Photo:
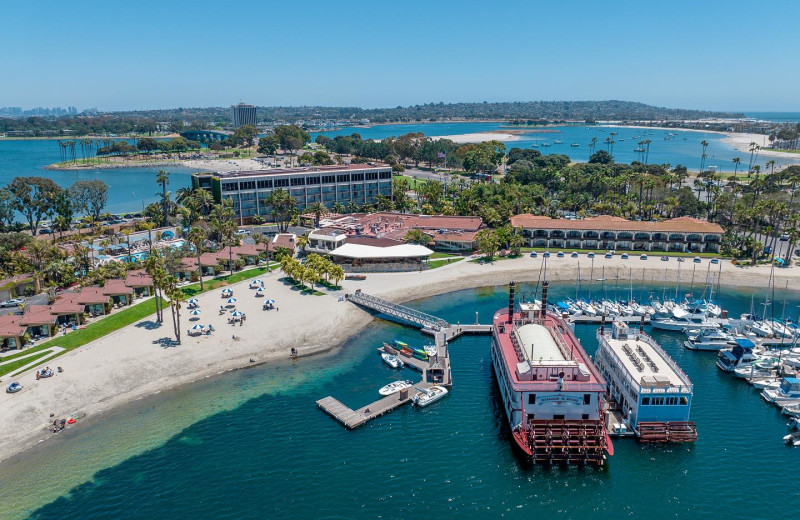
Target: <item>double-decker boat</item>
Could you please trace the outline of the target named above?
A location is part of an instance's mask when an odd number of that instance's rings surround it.
[[[498,382],[505,411],[516,445],[536,463],[603,465],[607,455],[613,455],[613,447],[605,427],[603,408],[604,380],[565,321],[558,315],[547,311],[547,281],[542,285],[542,303],[520,303],[518,312],[515,308],[515,284],[511,282],[508,309],[499,311],[493,317],[492,363]]]

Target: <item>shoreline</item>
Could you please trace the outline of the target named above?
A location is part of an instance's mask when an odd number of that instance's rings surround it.
[[[242,303],[239,308],[257,318],[242,326],[236,326],[233,333],[242,339],[233,340],[221,317],[213,316],[220,299],[216,289],[199,295],[204,323],[212,322],[217,330],[213,337],[185,338],[181,346],[172,346],[167,339],[172,332],[168,313],[162,326],[154,326],[151,316],[62,356],[51,364],[65,367],[65,372],[47,380],[35,381],[31,371],[16,377],[25,387],[19,394],[0,394],[0,419],[17,427],[0,441],[0,461],[23,456],[27,450],[53,437],[48,418],[51,412],[58,418],[77,415],[79,428],[82,420],[98,418],[132,401],[178,388],[215,375],[286,358],[290,347],[297,346],[300,356],[335,355],[349,339],[373,321],[373,315],[347,302],[338,302],[338,296],[356,289],[400,303],[466,289],[503,285],[510,281],[537,282],[541,260],[524,256],[483,265],[464,261],[425,272],[369,274],[365,281],[342,281],[343,290],[319,296],[298,294],[282,282],[283,275],[276,272],[264,276],[268,294],[285,309],[278,322],[278,311],[264,312],[257,308],[261,300],[253,297],[246,280],[231,286]],[[661,283],[666,269],[670,280],[674,281],[680,264],[676,262],[663,263],[658,258],[622,260],[618,257],[595,260],[596,268],[607,267],[609,277],[643,269],[657,282]],[[722,260],[722,286],[762,288],[771,266],[740,268]],[[578,280],[577,260],[565,258],[549,262],[548,279],[553,282]],[[800,269],[789,268],[777,274],[778,285],[788,280],[795,286],[800,282]],[[682,281],[687,283],[690,269],[682,270]],[[184,317],[181,324],[184,330],[193,324]],[[484,315],[480,320],[487,322],[490,318]]]

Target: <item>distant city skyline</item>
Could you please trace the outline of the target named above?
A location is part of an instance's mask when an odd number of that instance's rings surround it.
[[[467,0],[402,5],[356,1],[341,9],[330,9],[330,4],[311,1],[302,7],[242,0],[234,13],[217,13],[220,3],[199,0],[191,5],[143,0],[134,8],[90,0],[65,9],[63,3],[45,0],[33,4],[13,3],[4,7],[5,28],[0,35],[0,47],[15,50],[4,54],[4,81],[0,83],[0,105],[28,108],[54,106],[96,107],[101,111],[230,106],[241,100],[257,106],[345,106],[381,108],[429,103],[559,100],[628,100],[664,107],[737,112],[800,111],[800,99],[792,87],[800,82],[800,70],[787,57],[800,46],[800,34],[792,26],[800,16],[800,4],[765,0],[756,7],[741,0],[692,2],[677,0],[668,5],[621,1],[605,8],[594,2],[496,2],[489,5]],[[223,18],[246,13],[253,29],[232,31]]]

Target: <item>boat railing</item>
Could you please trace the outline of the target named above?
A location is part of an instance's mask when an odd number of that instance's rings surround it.
[[[638,335],[639,340],[644,342],[651,346],[654,350],[675,373],[678,374],[682,381],[686,382],[686,386],[691,390],[692,386],[690,379],[675,361],[663,349],[654,339],[646,335]]]
[[[513,347],[517,355],[518,361],[522,362],[523,361],[527,360],[527,356],[525,352],[521,347],[522,342],[518,335],[517,326],[512,326],[509,336]]]

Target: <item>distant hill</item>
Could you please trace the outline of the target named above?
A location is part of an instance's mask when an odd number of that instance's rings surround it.
[[[610,100],[606,101],[547,101],[484,103],[434,103],[404,107],[367,109],[356,107],[333,107],[311,106],[289,107],[258,107],[258,120],[269,121],[325,120],[355,120],[368,119],[373,122],[412,121],[434,119],[502,119],[507,120],[520,119],[527,120],[544,119],[552,121],[575,120],[667,120],[697,119],[715,117],[726,118],[744,117],[739,113],[732,113],[658,107],[636,102]],[[229,107],[211,107],[207,108],[186,108],[148,111],[114,112],[118,116],[143,117],[162,121],[181,119],[185,121],[197,119],[220,121],[231,120],[231,111]]]

